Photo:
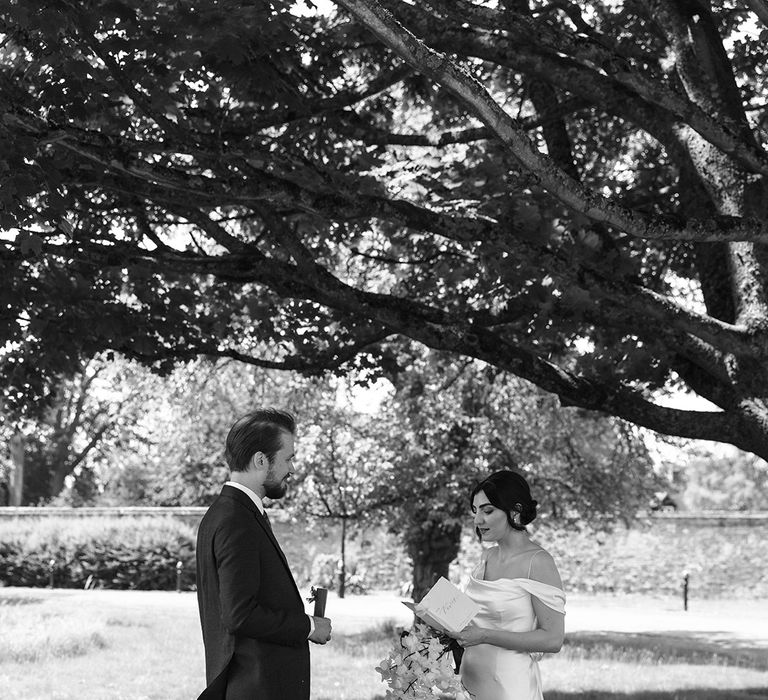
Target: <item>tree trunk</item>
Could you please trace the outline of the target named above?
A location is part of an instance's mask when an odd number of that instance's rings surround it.
[[[54,460],[50,470],[49,495],[51,499],[55,498],[64,490],[66,477],[72,472],[68,457],[68,450],[62,455],[60,450],[54,454]]]
[[[346,581],[346,546],[347,524],[347,519],[342,517],[341,538],[341,544],[340,567],[338,574],[338,597],[342,599],[345,597]]]
[[[22,505],[22,497],[24,480],[25,450],[24,437],[20,434],[15,434],[10,441],[10,450],[12,465],[9,488],[9,506],[18,506]]]
[[[448,578],[449,566],[458,554],[461,540],[461,527],[431,522],[422,526],[418,523],[414,523],[405,534],[407,551],[413,562],[413,600],[419,602],[441,576]]]

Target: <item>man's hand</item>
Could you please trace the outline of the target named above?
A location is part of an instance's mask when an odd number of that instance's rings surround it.
[[[315,627],[314,632],[310,635],[309,640],[317,644],[325,644],[331,639],[331,621],[329,618],[313,616]]]

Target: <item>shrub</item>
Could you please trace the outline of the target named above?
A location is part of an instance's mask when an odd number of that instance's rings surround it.
[[[681,595],[684,573],[689,573],[689,592],[692,597],[707,598],[726,596],[753,598],[768,598],[768,570],[756,563],[768,561],[768,540],[765,526],[739,526],[719,527],[716,523],[692,526],[657,519],[644,524],[638,521],[631,529],[620,527],[611,533],[543,528],[533,533],[533,539],[554,555],[567,593],[595,593]],[[467,534],[454,570],[454,579],[469,570],[479,557],[480,545]]]
[[[177,562],[182,562],[182,589],[189,590],[194,587],[194,532],[191,527],[173,518],[135,518],[106,517],[74,519],[53,518],[0,521],[0,584],[8,586],[44,587],[53,582],[54,587],[65,588],[102,587],[115,589],[174,590],[177,583]]]
[[[755,598],[768,597],[768,569],[757,564],[768,560],[768,540],[765,526],[746,527],[690,526],[652,520],[649,524],[602,534],[588,531],[540,529],[532,537],[552,553],[556,560],[568,593],[632,593],[680,595],[684,570],[690,573],[690,596],[703,598],[729,595]],[[87,517],[72,519],[53,516],[30,519],[0,519],[0,585],[46,587],[52,575],[55,587],[83,588],[86,584],[108,588],[152,590],[173,590],[176,586],[176,562],[182,561],[182,590],[192,590],[195,583],[194,559],[195,527],[171,515],[148,517]],[[368,589],[398,591],[406,597],[411,565],[395,537],[373,527],[348,545],[348,593],[353,594]],[[331,526],[320,531],[316,526],[293,521],[274,524],[276,532],[300,586],[337,587],[338,531]],[[451,565],[451,579],[458,580],[465,576],[479,558],[480,547],[467,527],[459,559]]]

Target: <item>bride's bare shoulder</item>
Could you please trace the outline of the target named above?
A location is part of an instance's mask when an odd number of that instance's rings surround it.
[[[538,545],[535,550],[530,553],[528,563],[528,578],[560,588],[562,588],[562,581],[556,564],[553,557],[548,551]]]

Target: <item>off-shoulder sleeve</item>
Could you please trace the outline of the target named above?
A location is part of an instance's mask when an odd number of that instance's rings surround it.
[[[562,614],[565,614],[565,594],[563,590],[557,587],[531,579],[516,579],[516,582],[530,594],[552,609]]]

